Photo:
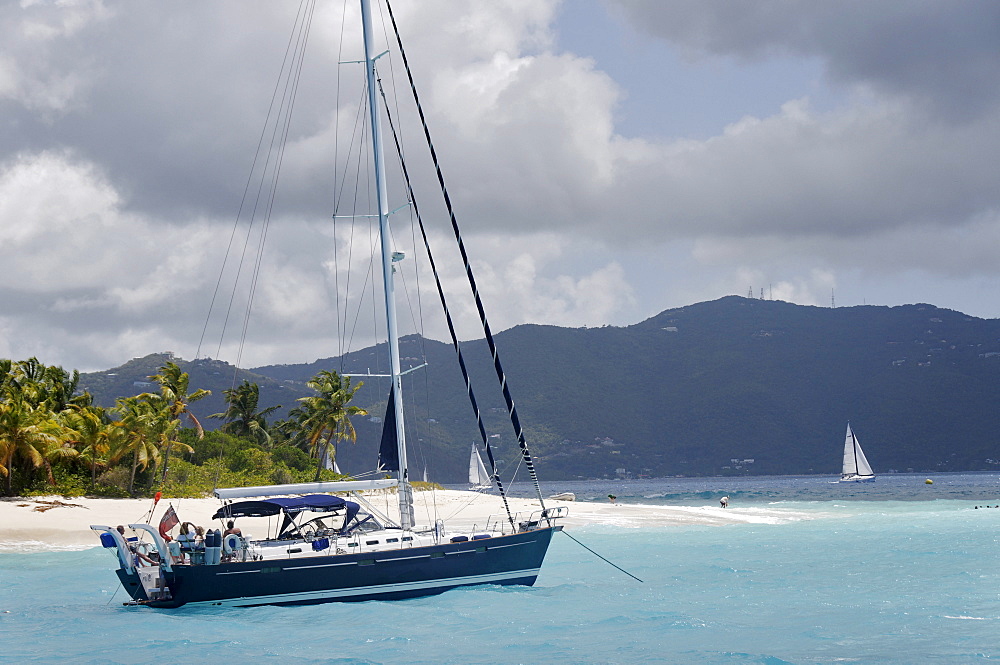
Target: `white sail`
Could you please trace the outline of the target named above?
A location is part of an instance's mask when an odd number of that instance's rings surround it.
[[[490,477],[474,443],[473,443],[470,457],[469,478],[469,484],[474,488],[488,488],[492,485]]]
[[[873,471],[864,453],[856,436],[853,432],[848,422],[845,440],[842,475],[842,479],[849,479],[875,477]]]

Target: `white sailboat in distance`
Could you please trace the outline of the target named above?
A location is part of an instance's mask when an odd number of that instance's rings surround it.
[[[869,482],[874,481],[876,477],[849,423],[847,427],[844,451],[842,474],[840,482]]]
[[[473,442],[471,452],[469,472],[469,480],[470,490],[477,491],[482,491],[489,490],[492,486],[492,482],[476,446]]]

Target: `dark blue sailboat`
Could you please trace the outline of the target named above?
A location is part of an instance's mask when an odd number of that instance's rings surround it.
[[[169,608],[191,605],[240,607],[404,598],[439,593],[455,587],[476,584],[533,585],[553,533],[562,528],[552,523],[555,513],[517,524],[513,529],[501,523],[480,531],[446,533],[441,522],[429,528],[404,529],[383,523],[358,502],[324,494],[228,502],[215,514],[215,518],[279,516],[277,531],[272,537],[256,540],[210,531],[203,546],[177,547],[176,542],[166,543],[155,528],[141,523],[129,526],[149,533],[153,557],[159,560],[158,565],[141,566],[124,537],[110,527],[94,525],[105,545],[117,551],[119,562],[118,577],[135,604]],[[267,493],[304,489],[298,485],[219,490],[220,495]],[[310,488],[325,490],[362,489],[368,482],[310,483]]]
[[[216,496],[225,501],[215,518],[256,517],[279,518],[274,532],[259,540],[234,533],[208,532],[203,544],[167,542],[155,528],[140,523],[129,526],[148,535],[152,565],[140,565],[131,542],[111,526],[93,525],[105,546],[116,552],[119,562],[118,577],[134,604],[171,608],[185,605],[256,606],[404,598],[438,593],[460,586],[481,584],[528,585],[534,584],[553,534],[562,528],[556,521],[567,514],[565,508],[545,508],[528,449],[467,259],[466,268],[524,464],[534,482],[540,509],[528,515],[512,515],[482,421],[430,250],[424,239],[467,390],[505,514],[472,531],[449,531],[440,520],[424,527],[415,523],[402,404],[402,386],[393,282],[393,263],[403,257],[392,250],[389,229],[373,37],[368,0],[361,0],[369,120],[377,199],[391,385],[378,468],[396,477],[378,480],[316,483],[216,490]],[[394,488],[398,499],[398,519],[381,514],[358,491]],[[438,174],[462,258],[467,256],[439,169]],[[396,38],[404,64],[406,60],[397,31]],[[348,493],[349,500],[329,493]],[[409,78],[418,110],[420,104]]]

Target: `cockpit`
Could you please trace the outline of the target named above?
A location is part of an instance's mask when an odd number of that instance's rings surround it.
[[[358,503],[335,496],[323,494],[313,494],[304,496],[241,501],[225,504],[214,514],[213,519],[233,519],[243,517],[263,517],[280,516],[280,522],[275,533],[266,539],[274,541],[303,540],[310,541],[317,538],[332,536],[346,536],[357,530],[366,530],[373,526],[382,528],[371,515],[361,512],[361,507]]]

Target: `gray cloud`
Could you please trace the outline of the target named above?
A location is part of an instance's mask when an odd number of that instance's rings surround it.
[[[900,3],[857,0],[833,3],[776,0],[748,3],[718,3],[683,0],[667,2],[652,0],[608,0],[639,30],[678,44],[692,52],[755,59],[774,57],[821,57],[831,78],[845,83],[870,85],[889,94],[906,96],[955,120],[967,120],[991,111],[1000,98],[1000,90],[989,82],[995,78],[1000,51],[1000,6],[989,0],[950,2],[939,0]]]
[[[990,250],[1000,232],[992,163],[1000,145],[1000,118],[992,76],[998,64],[993,4],[614,3],[643,40],[650,35],[699,58],[726,57],[745,64],[748,77],[761,59],[819,58],[838,103],[814,107],[804,89],[773,114],[730,118],[728,126],[706,139],[676,138],[661,126],[626,138],[615,122],[641,78],[666,75],[656,62],[636,62],[634,78],[614,80],[594,59],[557,51],[558,2],[506,3],[398,2],[394,7],[495,329],[529,321],[571,326],[628,323],[666,308],[771,284],[774,295],[812,304],[827,304],[831,290],[850,288],[897,302],[913,301],[914,279],[946,283],[954,302],[968,303],[969,284],[995,284],[998,272]],[[105,2],[0,4],[0,246],[4,247],[4,280],[0,285],[0,356],[46,355],[46,360],[95,369],[153,351],[172,350],[188,358],[198,344],[296,9],[274,2]],[[243,358],[244,364],[305,361],[338,352],[337,331],[349,317],[372,321],[372,296],[353,281],[348,313],[335,313],[347,287],[333,272],[332,189],[353,133],[358,85],[336,63],[359,56],[352,15],[347,17],[351,36],[340,49],[340,9],[321,2],[317,10]],[[437,183],[418,147],[422,137],[405,98],[406,82],[398,60],[385,60],[380,67],[392,108],[400,107],[422,209],[438,241],[450,234],[442,209],[428,197]],[[339,262],[368,270],[367,226],[354,227],[362,242],[346,255],[347,223],[338,223]],[[467,292],[454,249],[438,249],[447,289]],[[232,335],[219,347],[220,320],[212,319],[202,353],[235,358]],[[394,241],[413,258],[406,210],[394,218]],[[474,307],[457,305],[463,336],[476,336]],[[245,304],[236,304],[228,328],[240,331]],[[997,312],[1000,303],[982,297],[979,313]],[[404,202],[395,172],[391,208]],[[442,335],[442,321],[429,318],[427,333]],[[371,341],[371,332],[354,332],[354,347]],[[407,289],[416,291],[416,275],[407,260]],[[697,104],[697,100],[670,98],[662,104]]]

